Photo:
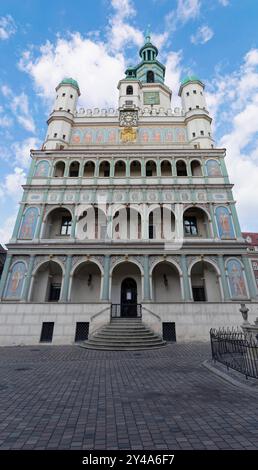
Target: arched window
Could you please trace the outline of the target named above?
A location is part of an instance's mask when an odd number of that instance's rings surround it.
[[[180,160],[176,162],[177,176],[187,176],[187,170],[186,163],[182,160]]]
[[[130,84],[129,86],[127,86],[126,90],[126,94],[129,95],[133,95],[133,88]]]
[[[148,71],[147,74],[147,83],[154,83],[154,72],[152,71]]]

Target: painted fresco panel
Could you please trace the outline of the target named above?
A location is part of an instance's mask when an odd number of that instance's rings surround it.
[[[48,176],[49,172],[50,165],[48,161],[40,161],[37,165],[36,167],[35,174],[34,176],[39,177],[44,177]]]
[[[39,213],[38,208],[34,207],[32,208],[28,208],[25,213],[20,230],[19,237],[21,239],[33,239],[34,237],[35,232]]]
[[[226,239],[225,238],[231,239],[235,238],[235,236],[231,216],[227,207],[226,207],[221,206],[216,208],[215,212],[218,229],[219,234],[220,238]]]
[[[21,297],[22,292],[25,278],[27,269],[26,270],[26,266],[24,262],[18,262],[14,264],[10,273],[9,279],[7,284],[5,296],[6,298],[10,298],[17,299]]]
[[[231,259],[227,264],[228,279],[231,295],[234,298],[238,297],[239,298],[246,297],[247,293],[244,276],[241,264],[238,260],[234,259]]]
[[[219,163],[218,162],[218,161],[212,159],[207,161],[206,162],[207,175],[209,176],[221,176],[221,172]]]
[[[117,127],[85,127],[81,128],[74,128],[71,138],[71,145],[113,145],[121,143],[120,134],[121,128]],[[140,127],[135,142],[146,144],[166,144],[174,142],[183,143],[187,142],[186,129],[182,127],[169,126],[171,127]]]

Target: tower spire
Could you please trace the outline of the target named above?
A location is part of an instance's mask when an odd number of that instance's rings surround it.
[[[151,24],[148,24],[145,32],[145,44],[148,43],[152,42],[151,41],[150,25]]]

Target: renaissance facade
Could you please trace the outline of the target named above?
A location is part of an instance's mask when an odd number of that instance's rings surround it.
[[[246,243],[242,236],[232,191],[225,163],[226,149],[216,148],[211,129],[211,120],[205,100],[204,85],[196,76],[187,77],[178,89],[183,108],[173,107],[172,91],[165,83],[165,67],[157,59],[158,51],[147,35],[146,42],[140,51],[141,63],[126,70],[125,77],[118,83],[119,97],[118,109],[77,109],[77,102],[80,95],[79,85],[74,79],[66,78],[57,86],[54,107],[49,117],[47,134],[41,150],[31,150],[31,164],[1,279],[0,294],[0,315],[2,319],[1,344],[32,344],[39,341],[43,324],[52,324],[53,344],[72,343],[79,324],[89,323],[90,334],[109,321],[111,310],[115,311],[117,316],[136,315],[140,306],[144,322],[159,334],[165,321],[175,324],[178,339],[208,339],[209,328],[213,326],[239,324],[239,302],[257,302],[257,289],[246,252]]]

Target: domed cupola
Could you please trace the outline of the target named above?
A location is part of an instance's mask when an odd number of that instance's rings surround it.
[[[146,41],[143,47],[140,49],[139,54],[142,60],[146,62],[150,62],[155,61],[158,54],[158,50],[157,47],[152,44],[150,39],[150,33],[148,32],[145,38],[147,40]]]

